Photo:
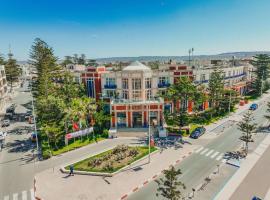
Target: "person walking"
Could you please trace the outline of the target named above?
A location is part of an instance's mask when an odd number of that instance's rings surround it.
[[[74,169],[73,165],[70,165],[70,171],[69,175],[72,176],[70,175],[74,176]]]

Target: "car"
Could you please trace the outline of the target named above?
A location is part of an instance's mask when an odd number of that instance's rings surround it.
[[[197,139],[198,138],[206,132],[206,129],[203,127],[198,127],[191,133],[190,137],[194,139]]]
[[[5,132],[0,131],[0,140],[6,139],[5,138],[7,135],[7,133]]]
[[[10,124],[10,120],[6,119],[7,120],[3,120],[2,127],[8,127]]]
[[[254,103],[250,106],[249,110],[256,110],[258,108],[258,104]]]

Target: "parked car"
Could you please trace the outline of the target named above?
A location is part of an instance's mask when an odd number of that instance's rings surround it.
[[[254,103],[250,106],[249,110],[256,110],[258,108],[258,104]]]
[[[7,120],[3,120],[2,127],[8,127],[10,124],[10,120],[6,119]]]
[[[198,138],[205,133],[206,129],[203,127],[198,127],[191,133],[190,137],[194,139],[197,139]]]
[[[0,140],[6,139],[5,138],[7,135],[7,133],[5,132],[0,131]]]

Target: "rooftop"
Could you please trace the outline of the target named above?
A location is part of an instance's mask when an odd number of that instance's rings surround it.
[[[124,71],[151,71],[151,69],[147,66],[138,61],[134,61],[136,62],[133,62],[129,65],[122,70]]]

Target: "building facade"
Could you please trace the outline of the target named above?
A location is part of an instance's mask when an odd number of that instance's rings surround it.
[[[5,68],[4,65],[0,65],[0,110],[4,109],[7,99],[6,100],[8,91],[6,76],[5,72]]]
[[[163,125],[163,116],[164,110],[172,113],[175,109],[179,109],[184,103],[189,113],[193,111],[193,102],[189,101],[185,102],[171,102],[159,97],[161,94],[165,94],[167,89],[170,85],[175,84],[180,77],[187,77],[196,84],[203,84],[208,85],[211,73],[214,71],[215,66],[210,65],[206,67],[193,67],[184,65],[170,64],[161,66],[157,69],[153,69],[137,61],[125,67],[121,70],[116,70],[112,68],[98,67],[89,67],[81,73],[81,80],[86,85],[87,91],[87,95],[98,100],[103,99],[106,105],[106,109],[111,115],[111,126],[116,128],[127,127],[131,128],[136,127],[147,127],[149,120],[156,122],[157,125]],[[233,66],[225,65],[221,67],[224,74],[225,87],[236,89],[240,94],[244,94],[246,90],[246,84],[250,77],[250,65],[241,65]],[[204,102],[201,107],[204,110],[208,108],[208,102]]]

